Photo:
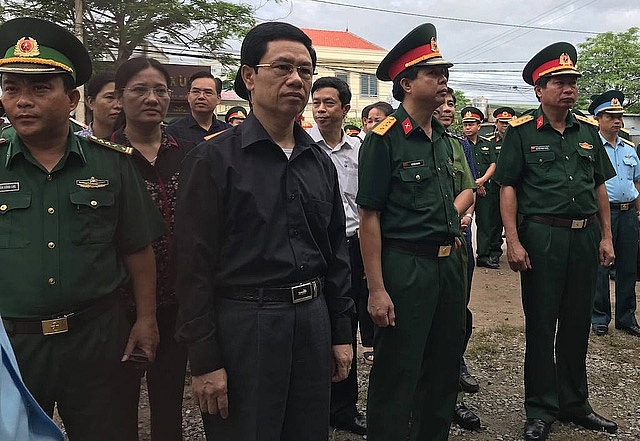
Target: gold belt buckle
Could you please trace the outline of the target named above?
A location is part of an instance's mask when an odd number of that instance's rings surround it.
[[[57,334],[64,333],[68,332],[68,323],[66,315],[65,317],[47,320],[42,320],[41,323],[43,335],[52,335]]]
[[[585,219],[582,219],[578,220],[572,220],[571,227],[571,229],[581,229],[585,227],[586,221]]]
[[[438,250],[438,257],[448,257],[450,254],[452,249],[452,245],[443,245],[445,246],[440,246]]]
[[[621,203],[620,205],[620,209],[621,211],[625,211],[629,210],[629,205],[631,204],[627,203]]]

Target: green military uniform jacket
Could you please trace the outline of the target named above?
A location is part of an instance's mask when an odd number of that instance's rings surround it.
[[[50,173],[35,160],[14,130],[7,130],[0,143],[0,258],[2,295],[0,299],[0,312],[4,318],[39,318],[72,311],[116,290],[128,276],[121,256],[143,249],[164,232],[164,223],[133,163],[127,155],[70,133],[64,156]]]
[[[396,112],[376,126],[366,138],[360,150],[359,163],[359,188],[356,201],[359,205],[381,212],[381,231],[384,238],[408,240],[421,240],[442,241],[461,235],[459,217],[453,202],[456,195],[454,184],[455,172],[451,142],[443,127],[436,119],[432,119],[432,140],[428,139],[423,131],[400,105]],[[466,173],[467,177],[461,185],[462,189],[473,188],[473,180],[467,166]]]
[[[523,215],[542,214],[569,217],[583,217],[596,213],[598,209],[594,188],[616,175],[598,134],[597,122],[593,121],[569,111],[566,120],[566,128],[562,135],[552,128],[541,107],[529,111],[519,118],[511,121],[504,138],[505,151],[501,153],[501,157],[494,178],[500,184],[515,187],[518,204],[518,212]]]
[[[452,150],[455,176],[454,177],[454,190],[456,196],[465,189],[471,188],[475,189],[476,185],[474,180],[461,143],[457,136],[448,132],[446,133],[450,140],[452,146]]]
[[[478,135],[477,143],[475,144],[469,140],[469,141],[480,177],[484,176],[491,164],[496,162],[496,155],[492,143],[485,138]]]
[[[488,138],[487,138],[490,143],[495,156],[496,163],[498,162],[501,151],[503,139],[497,131],[493,134],[493,135]]]

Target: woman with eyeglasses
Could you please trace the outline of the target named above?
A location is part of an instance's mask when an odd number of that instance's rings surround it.
[[[124,441],[138,441],[137,415],[141,376],[146,372],[151,414],[151,441],[182,440],[182,401],[187,355],[186,349],[182,344],[178,344],[173,337],[177,311],[177,303],[174,290],[175,270],[171,255],[173,229],[179,165],[186,152],[166,131],[163,124],[170,102],[170,77],[164,66],[156,60],[142,57],[128,60],[120,66],[115,75],[115,87],[122,110],[121,123],[111,137],[111,141],[132,148],[132,155],[149,191],[165,221],[167,229],[165,235],[154,242],[153,247],[156,257],[157,282],[156,287],[157,318],[160,340],[153,363],[147,364],[134,358],[122,364],[122,424]],[[125,300],[133,322],[135,315],[133,299],[129,297]]]

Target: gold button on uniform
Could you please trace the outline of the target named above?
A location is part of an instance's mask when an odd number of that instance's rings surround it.
[[[0,204],[0,211],[6,211],[8,207],[6,204],[2,204],[1,206]]]
[[[56,282],[54,278],[49,278],[48,281],[49,285],[54,285]]]
[[[55,213],[55,209],[53,207],[49,207],[47,210],[47,211],[49,214],[53,214]]]
[[[417,175],[416,173],[415,178],[417,181],[421,180],[421,177],[418,173]]]
[[[50,174],[48,175],[47,175],[46,179],[47,181],[51,181],[52,180],[52,176]]]
[[[97,201],[96,200],[92,200],[91,202],[90,200],[90,205],[94,207],[98,205]]]
[[[55,243],[53,242],[49,242],[47,245],[49,249],[51,249],[55,248]]]

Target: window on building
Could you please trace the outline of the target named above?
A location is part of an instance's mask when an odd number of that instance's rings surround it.
[[[349,73],[347,72],[336,72],[335,76],[340,79],[349,84]]]
[[[362,73],[360,76],[360,92],[361,96],[370,97],[374,97],[378,96],[377,83],[377,79],[375,75],[368,74]]]

